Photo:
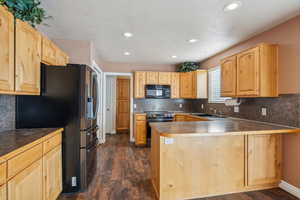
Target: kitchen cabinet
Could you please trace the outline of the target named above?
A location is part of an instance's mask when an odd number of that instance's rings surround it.
[[[157,77],[159,77],[158,84],[161,85],[171,85],[171,73],[169,72],[159,72],[159,76]]]
[[[42,62],[49,65],[56,65],[57,48],[53,42],[51,40],[44,36],[42,39]]]
[[[279,183],[281,178],[281,155],[282,135],[252,135],[248,137],[248,150],[247,148],[248,154],[248,158],[247,162],[248,166],[247,171],[247,186],[260,186],[264,185],[269,184]]]
[[[56,65],[62,66],[66,66],[69,62],[69,57],[66,53],[59,49],[57,49],[56,56]]]
[[[180,98],[180,73],[176,72],[171,72],[171,98],[176,99],[176,98]]]
[[[146,85],[157,85],[159,81],[159,73],[157,72],[146,72]]]
[[[228,58],[226,58],[221,61],[222,79],[221,84],[222,92],[222,96],[237,97],[278,97],[278,46],[276,45],[263,43]]]
[[[134,121],[134,131],[135,141],[135,145],[140,146],[146,145],[147,141],[147,129],[146,114],[142,113],[140,114],[135,114]]]
[[[1,40],[0,47],[1,51],[0,58],[0,93],[6,93],[8,94],[14,92],[15,77],[14,66],[14,19],[13,15],[9,12],[8,12],[6,8],[2,6],[0,6],[0,36]]]
[[[146,72],[144,72],[138,71],[134,73],[134,94],[135,98],[145,98],[145,93],[146,77]]]
[[[40,74],[41,52],[41,34],[32,27],[27,23],[20,20],[16,20],[16,47],[15,51],[16,53],[15,57],[16,67],[15,66],[16,72],[16,92],[21,93],[35,95],[39,95],[40,91]]]
[[[237,68],[236,61],[236,56],[232,56],[227,58],[226,58],[221,61],[221,96],[228,97],[235,96],[236,94],[236,76],[237,76],[236,72]]]
[[[43,174],[42,163],[42,159],[40,159],[18,174],[10,180],[8,182],[8,200],[18,200],[22,199],[39,200],[43,199],[43,179],[42,172]]]
[[[174,120],[175,122],[186,121],[210,121],[210,120],[204,117],[201,117],[189,114],[183,113],[176,113],[174,116]]]
[[[180,97],[183,98],[192,99],[196,97],[196,87],[195,83],[196,79],[195,74],[194,72],[183,72],[185,73],[180,73]]]
[[[2,185],[1,187],[0,185],[0,199],[2,200],[6,200],[7,198],[7,186],[6,185]]]
[[[55,200],[59,195],[62,190],[62,152],[61,145],[59,145],[45,155],[44,154],[43,161],[43,167],[44,183],[43,188],[44,186],[44,200]]]

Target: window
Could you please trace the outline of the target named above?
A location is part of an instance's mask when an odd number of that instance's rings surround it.
[[[226,97],[221,97],[221,71],[220,67],[216,67],[211,69],[210,69],[208,73],[208,82],[209,96],[209,100],[208,98],[209,103],[224,103],[226,99],[230,99]]]

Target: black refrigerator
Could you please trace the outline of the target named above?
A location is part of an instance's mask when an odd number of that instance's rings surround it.
[[[63,172],[63,193],[69,193],[83,191],[87,188],[93,177],[96,167],[96,160],[97,132],[98,128],[97,123],[97,115],[99,108],[98,82],[97,75],[92,69],[85,65],[77,65],[71,64],[66,67],[60,66],[49,66],[42,64],[41,69],[41,92],[40,96],[16,96],[16,128],[43,128],[62,127],[65,129],[62,140]]]

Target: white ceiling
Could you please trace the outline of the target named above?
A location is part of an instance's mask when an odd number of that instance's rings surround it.
[[[47,21],[48,27],[39,27],[52,38],[80,40],[89,40],[93,41],[98,55],[106,61],[119,62],[161,64],[169,63],[170,64],[185,61],[200,61],[252,36],[284,21],[300,13],[300,0],[242,0],[243,4],[239,9],[231,12],[223,12],[224,6],[233,0],[42,0],[42,4],[46,9],[48,14],[54,18]],[[123,32],[132,32],[134,36],[128,39],[123,37]],[[187,40],[196,37],[199,41],[193,44],[188,43]],[[130,56],[122,55],[126,51],[132,52]],[[175,54],[177,58],[170,58]]]

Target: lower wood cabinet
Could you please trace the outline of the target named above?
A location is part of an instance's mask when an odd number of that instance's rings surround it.
[[[0,200],[56,200],[62,190],[62,164],[61,129],[46,136],[23,147],[5,155],[1,159],[2,163],[0,165]]]
[[[134,121],[134,129],[135,143],[137,146],[141,146],[146,145],[147,141],[147,129],[146,114],[135,114]]]
[[[40,159],[24,170],[8,181],[8,200],[42,200],[43,198],[43,172],[42,159]]]
[[[59,195],[62,190],[62,155],[61,146],[57,146],[56,148],[44,155],[43,160],[43,167],[44,183],[43,188],[44,186],[44,200],[55,200]]]

